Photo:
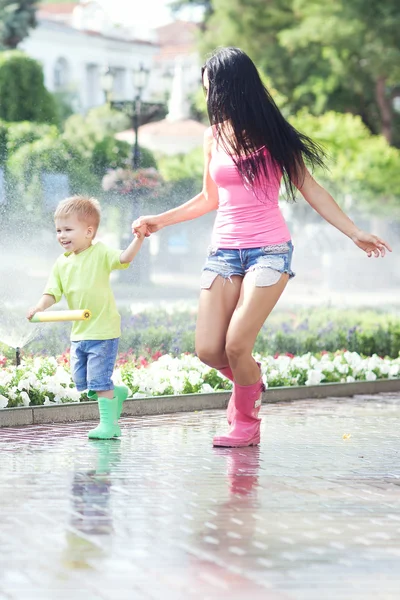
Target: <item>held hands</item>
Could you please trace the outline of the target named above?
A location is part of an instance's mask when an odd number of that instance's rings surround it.
[[[162,225],[158,221],[158,216],[148,215],[150,216],[144,216],[140,217],[134,221],[133,220],[132,227],[132,233],[137,234],[143,227],[145,232],[144,235],[148,237],[162,228]]]
[[[351,238],[356,245],[361,249],[366,252],[368,257],[384,257],[387,251],[392,252],[392,250],[388,243],[384,241],[376,236],[372,234],[367,233],[361,230],[357,230],[356,233],[351,236]]]
[[[143,240],[147,235],[147,226],[144,224],[137,227],[134,230],[132,227],[132,232],[137,239],[139,240]]]

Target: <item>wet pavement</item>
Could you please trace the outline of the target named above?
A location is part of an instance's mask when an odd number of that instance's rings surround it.
[[[222,411],[124,419],[122,440],[90,441],[85,436],[91,424],[52,425],[0,430],[0,600],[126,600],[156,599],[169,600],[252,600],[397,600],[400,596],[400,458],[399,439],[400,395],[389,395],[308,401],[263,406],[262,445],[258,448],[236,449],[212,449],[212,435],[227,428]]]

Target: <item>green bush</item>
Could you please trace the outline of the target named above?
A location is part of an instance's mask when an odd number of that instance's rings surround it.
[[[203,173],[203,150],[201,146],[191,151],[186,154],[170,156],[163,156],[158,159],[158,166],[163,179],[168,182],[173,182],[188,181],[193,182],[196,187],[200,190],[202,185]]]
[[[8,133],[8,127],[6,123],[2,121],[0,121],[0,167],[3,167],[7,160],[7,153]]]
[[[112,109],[107,105],[103,105],[92,109],[85,115],[77,114],[73,115],[67,119],[64,125],[64,136],[73,143],[82,142],[87,148],[92,149],[97,142],[102,140],[105,136],[113,136],[117,133],[126,129],[130,126],[128,117],[121,112]]]
[[[389,214],[393,217],[393,210],[400,211],[400,150],[389,145],[382,136],[372,134],[364,124],[359,116],[332,112],[328,112],[320,116],[313,116],[304,110],[289,120],[299,130],[305,133],[324,147],[328,154],[327,163],[329,170],[316,172],[317,178],[328,186],[339,202],[343,201],[346,195],[353,195],[358,205],[380,214]]]
[[[13,184],[13,192],[12,197],[13,211],[18,212],[23,206],[39,217],[42,213],[41,194],[41,173],[67,174],[69,178],[70,193],[95,193],[99,188],[99,180],[90,170],[90,164],[85,159],[79,147],[74,146],[53,131],[48,135],[29,144],[25,144],[12,154],[8,162],[9,175]]]
[[[57,123],[57,111],[54,99],[49,91],[45,88],[42,68],[39,62],[16,50],[11,50],[0,53],[0,119],[10,122],[25,121],[33,121],[43,123]]]
[[[25,144],[30,144],[47,136],[51,136],[54,140],[58,134],[57,128],[53,125],[32,122],[26,121],[13,123],[8,124],[7,149],[8,155],[12,155],[16,151]]]
[[[316,309],[311,312],[301,311],[295,314],[282,311],[273,313],[261,331],[256,341],[255,350],[263,354],[282,354],[287,353],[298,355],[309,352],[318,353],[325,351],[333,352],[344,349],[368,356],[375,354],[395,358],[400,354],[400,316],[370,311],[334,311],[326,309]],[[160,310],[134,315],[122,313],[122,335],[120,343],[120,352],[131,352],[137,356],[158,352],[178,355],[183,352],[194,353],[194,336],[196,316],[193,312],[177,312],[172,315]],[[63,353],[69,345],[69,332],[70,328],[68,324],[47,324],[42,327],[42,338],[31,343],[26,350],[28,353],[57,355]],[[12,357],[14,352],[3,347],[3,352]]]

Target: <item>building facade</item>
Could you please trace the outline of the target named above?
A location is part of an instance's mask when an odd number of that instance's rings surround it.
[[[51,91],[68,94],[73,101],[73,106],[76,111],[84,112],[90,108],[104,103],[105,96],[102,87],[102,74],[108,67],[114,71],[114,88],[112,94],[113,99],[117,100],[133,98],[135,93],[133,82],[132,71],[142,65],[154,73],[155,56],[160,52],[158,44],[153,41],[131,39],[128,31],[108,25],[104,11],[94,2],[82,4],[61,5],[48,5],[38,11],[38,25],[20,45],[20,49],[40,62],[43,67],[46,87]],[[152,76],[143,97],[152,96]]]

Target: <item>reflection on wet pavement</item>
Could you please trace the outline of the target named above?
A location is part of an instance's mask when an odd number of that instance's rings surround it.
[[[389,395],[308,401],[263,406],[262,444],[259,448],[219,449],[211,447],[212,436],[226,428],[225,414],[219,411],[124,419],[122,440],[87,440],[86,435],[91,423],[37,426],[0,430],[0,480],[1,484],[0,547],[0,600],[55,600],[73,597],[78,600],[134,599],[273,600],[392,600],[399,599],[400,571],[400,496],[399,435],[400,395]]]

